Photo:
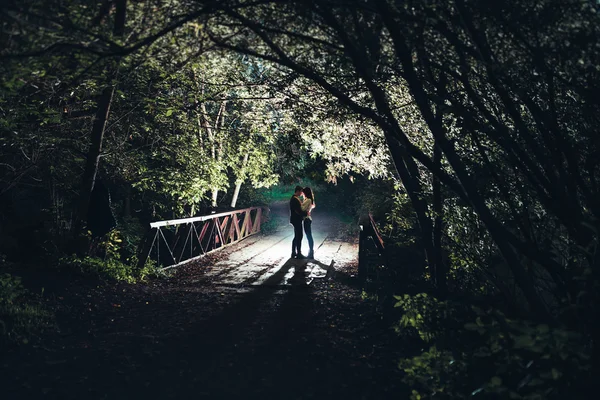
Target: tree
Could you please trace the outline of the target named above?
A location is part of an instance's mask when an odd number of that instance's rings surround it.
[[[111,105],[116,85],[115,82],[118,69],[118,59],[109,64],[106,74],[109,78],[105,83],[97,103],[97,107],[90,136],[90,145],[87,154],[85,168],[83,172],[79,203],[79,211],[74,223],[74,227],[73,232],[76,237],[80,235],[83,221],[87,221],[89,225],[88,216],[90,200],[95,185],[105,132]],[[113,37],[118,40],[124,35],[125,31],[127,0],[115,0],[114,5],[115,11],[114,16]],[[100,13],[109,13],[109,9],[102,8]],[[104,17],[99,15],[101,19]]]
[[[280,64],[313,81],[334,96],[351,110],[374,122],[384,133],[395,166],[417,213],[429,264],[436,270],[430,207],[423,197],[422,166],[474,211],[509,268],[513,278],[536,315],[549,317],[548,308],[542,300],[536,275],[544,270],[561,287],[566,265],[560,265],[550,246],[543,246],[524,228],[523,218],[514,213],[516,203],[509,196],[512,185],[526,181],[526,197],[552,216],[569,232],[567,241],[574,241],[586,249],[596,229],[576,221],[597,221],[592,191],[596,184],[580,173],[590,169],[587,155],[592,148],[582,149],[582,143],[590,145],[586,125],[575,122],[579,129],[574,133],[573,126],[561,125],[561,112],[583,116],[596,106],[580,82],[589,82],[595,72],[576,71],[577,67],[553,57],[553,51],[569,53],[567,48],[556,49],[553,31],[557,28],[571,38],[579,30],[580,43],[560,45],[575,47],[584,54],[581,63],[586,66],[594,53],[590,45],[596,28],[594,6],[576,1],[558,4],[552,1],[512,8],[503,2],[489,8],[476,2],[426,3],[395,3],[382,0],[339,5],[327,2],[295,2],[241,10],[231,8],[215,18],[212,26],[229,26],[235,34],[227,38],[215,31],[211,36],[221,46]],[[390,81],[408,89],[428,132],[422,132],[431,143],[423,149],[408,132],[395,111],[401,106],[394,98],[395,88]],[[503,156],[502,162],[510,166],[511,175],[504,177],[494,174],[498,167],[487,145],[493,145]],[[491,174],[499,195],[493,197],[478,182],[484,176],[476,169],[480,165]],[[514,21],[528,21],[542,11],[550,12],[553,19],[543,27]],[[441,164],[426,148],[434,149],[433,140],[443,156]],[[531,78],[529,85],[520,78],[534,73],[542,79]],[[331,69],[331,64],[345,72],[337,75]],[[524,266],[530,262],[534,264],[536,273]],[[565,76],[575,77],[569,87]],[[560,112],[555,101],[564,102]],[[591,266],[596,262],[588,257]]]

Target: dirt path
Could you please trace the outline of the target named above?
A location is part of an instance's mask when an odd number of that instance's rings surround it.
[[[369,399],[406,398],[406,388],[399,383],[400,375],[396,368],[400,339],[361,297],[361,290],[355,284],[357,245],[340,239],[342,224],[331,215],[315,213],[316,260],[290,260],[292,230],[286,225],[270,236],[258,235],[179,269],[172,278],[141,285],[80,286],[86,282],[73,282],[54,289],[51,302],[56,307],[61,334],[49,337],[36,346],[25,346],[0,361],[2,392],[9,399],[25,398],[88,399],[178,398],[233,399]],[[274,216],[285,222],[287,213],[286,207],[276,206],[271,209]]]

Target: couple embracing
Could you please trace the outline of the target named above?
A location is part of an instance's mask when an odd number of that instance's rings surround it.
[[[308,258],[314,258],[314,241],[312,235],[311,224],[312,226],[311,210],[315,207],[313,191],[308,187],[303,188],[300,186],[296,186],[294,194],[290,200],[290,222],[294,228],[294,237],[292,243],[292,258],[302,259],[306,258],[301,252],[301,248],[303,236],[303,227],[306,234],[309,245],[309,249]]]

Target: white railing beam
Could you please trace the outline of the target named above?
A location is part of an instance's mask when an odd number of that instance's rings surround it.
[[[253,207],[250,208],[235,210],[221,213],[195,217],[179,219],[161,221],[151,222],[150,225],[151,228],[157,228],[167,226],[171,226],[191,223],[196,222],[206,221],[212,219],[240,213],[257,209],[261,207]]]

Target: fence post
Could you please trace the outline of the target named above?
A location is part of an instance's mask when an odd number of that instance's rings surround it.
[[[364,283],[372,272],[372,269],[380,266],[381,264],[386,265],[386,259],[384,242],[370,213],[359,218],[359,244],[358,277],[359,281]]]

